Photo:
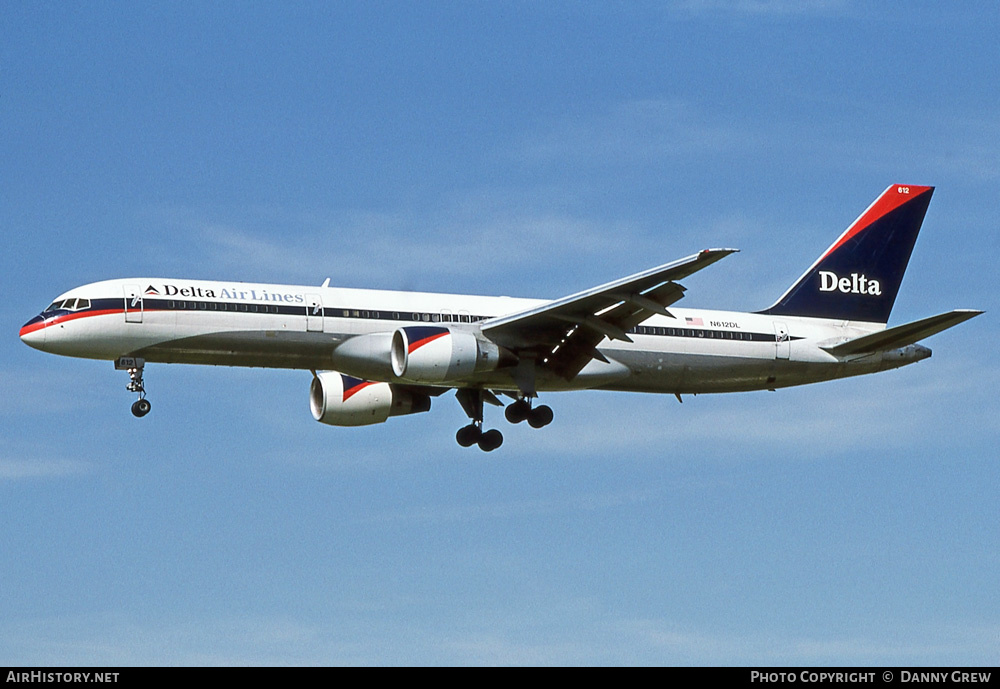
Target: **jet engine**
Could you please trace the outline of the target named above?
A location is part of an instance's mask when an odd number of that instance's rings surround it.
[[[501,356],[506,354],[507,358],[513,358],[512,354],[506,352],[490,341],[479,338],[472,332],[440,326],[408,326],[397,329],[393,334],[391,344],[391,363],[393,374],[403,380],[420,383],[438,383],[462,378],[475,372],[493,370],[501,366]]]
[[[321,423],[339,426],[359,426],[385,422],[388,417],[429,411],[431,404],[429,395],[403,389],[393,384],[363,380],[333,371],[316,373],[310,387],[310,407],[313,417]]]

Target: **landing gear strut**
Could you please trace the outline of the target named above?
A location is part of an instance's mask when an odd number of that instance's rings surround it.
[[[137,393],[140,398],[131,405],[131,412],[135,417],[140,418],[148,414],[151,408],[151,404],[145,397],[145,393],[143,381],[144,359],[135,357],[121,357],[115,361],[115,366],[116,370],[127,370],[130,380],[127,389],[130,392]]]

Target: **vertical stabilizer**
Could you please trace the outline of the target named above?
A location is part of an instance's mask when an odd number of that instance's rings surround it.
[[[883,323],[887,322],[934,188],[927,186],[892,185],[827,249],[805,273],[774,305],[761,313],[786,316],[798,316]]]

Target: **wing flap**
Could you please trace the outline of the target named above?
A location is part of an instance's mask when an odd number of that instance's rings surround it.
[[[606,338],[629,342],[628,330],[654,315],[672,316],[666,308],[684,296],[685,288],[674,281],[688,276],[737,251],[733,249],[708,249],[688,257],[517,313],[485,321],[482,325],[484,335],[524,357],[530,357],[569,381],[592,359],[606,360],[596,348]]]
[[[676,284],[666,292],[658,292],[657,288],[690,275],[736,251],[735,249],[708,249],[691,256],[523,311],[484,321],[482,325],[482,332],[493,341],[516,350],[534,346],[555,345],[567,332],[569,323],[577,325],[595,317],[620,328],[606,313],[618,306],[628,304],[630,308],[653,315],[665,311],[666,307],[683,296],[683,288]]]
[[[821,347],[836,357],[890,350],[906,346],[959,324],[984,312],[977,310],[964,310],[955,310],[853,339],[836,345]]]

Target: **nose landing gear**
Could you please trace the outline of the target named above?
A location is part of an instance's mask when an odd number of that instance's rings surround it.
[[[144,359],[135,357],[120,357],[115,362],[115,366],[116,370],[127,370],[130,378],[127,390],[138,394],[140,398],[132,404],[131,409],[132,414],[137,418],[141,418],[148,414],[151,408],[151,404],[145,397],[145,393],[143,381]]]

